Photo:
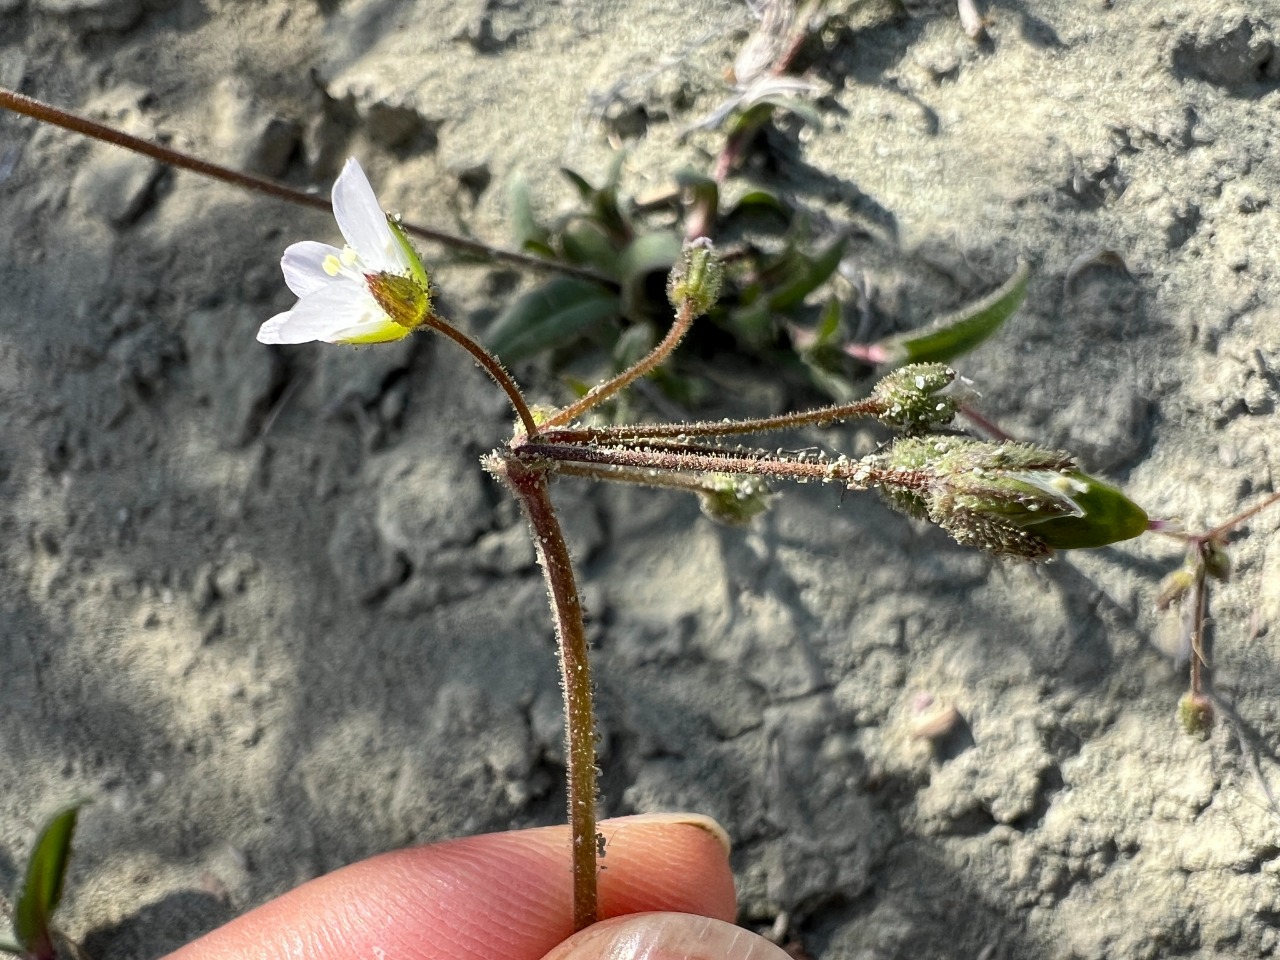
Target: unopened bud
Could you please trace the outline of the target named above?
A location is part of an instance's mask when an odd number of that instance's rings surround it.
[[[1147,530],[1147,514],[1117,490],[1080,471],[1071,456],[1021,443],[999,443],[954,437],[923,437],[898,439],[887,450],[864,461],[892,504],[914,515],[924,514],[959,542],[984,548],[995,554],[1037,560],[1049,557],[1055,549],[1095,547],[1135,537]]]
[[[878,382],[870,395],[879,405],[878,420],[888,428],[908,433],[919,432],[934,426],[949,424],[955,415],[955,403],[952,397],[940,393],[956,379],[955,371],[941,363],[922,363],[908,365],[893,371]]]
[[[702,511],[709,518],[724,525],[737,526],[745,524],[768,509],[768,500],[771,494],[766,484],[758,478],[720,474],[711,474],[704,478],[708,483],[708,488],[698,493]]]
[[[1162,581],[1155,602],[1156,609],[1162,611],[1166,610],[1173,605],[1182,601],[1190,591],[1195,579],[1194,571],[1186,567],[1182,567],[1166,576]]]
[[[1204,694],[1188,692],[1179,701],[1177,711],[1179,723],[1185,733],[1203,740],[1207,739],[1212,728],[1214,720],[1214,711],[1211,701]]]
[[[716,304],[723,278],[723,267],[710,240],[703,236],[686,243],[668,278],[668,296],[673,307],[678,310],[688,308],[694,318],[705,314]]]
[[[1201,554],[1208,575],[1222,582],[1228,582],[1231,572],[1231,559],[1223,545],[1210,539],[1202,548]]]

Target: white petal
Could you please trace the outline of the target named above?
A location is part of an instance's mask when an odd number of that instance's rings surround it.
[[[339,334],[352,328],[378,322],[386,316],[363,286],[354,282],[344,280],[333,282],[301,299],[291,310],[273,317],[263,324],[258,334],[258,340],[265,343],[294,344],[318,340],[333,341],[339,338]]]
[[[324,262],[329,256],[340,257],[341,251],[330,245],[313,241],[304,241],[290,245],[283,254],[281,264],[286,282],[290,290],[301,299],[334,281],[334,277],[324,269]]]
[[[332,198],[335,217],[347,244],[355,250],[368,269],[377,272],[405,273],[408,265],[364,172],[354,158],[349,158],[333,187]]]

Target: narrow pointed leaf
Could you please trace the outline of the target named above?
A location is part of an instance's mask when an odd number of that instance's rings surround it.
[[[548,243],[548,230],[539,223],[533,210],[529,187],[528,183],[523,176],[517,175],[512,178],[509,187],[509,195],[512,223],[515,241],[519,248],[548,256],[552,252]]]
[[[589,265],[607,276],[616,276],[618,269],[619,253],[603,229],[593,221],[581,220],[566,228],[559,238],[560,245],[565,259],[571,263]]]
[[[71,852],[71,844],[78,814],[84,802],[78,802],[61,810],[48,821],[41,832],[28,862],[26,874],[15,903],[13,922],[14,932],[19,942],[33,958],[53,958],[51,919],[61,899]]]
[[[21,956],[25,953],[22,947],[12,943],[6,942],[0,942],[0,953],[7,953],[12,955]]]
[[[581,199],[586,203],[590,203],[597,191],[587,180],[575,171],[566,167],[561,167],[560,172],[578,191]]]
[[[996,332],[1025,300],[1030,273],[1028,265],[1023,261],[1008,281],[993,293],[953,314],[939,319],[927,330],[884,340],[874,346],[884,351],[885,362],[894,366],[917,362],[945,362],[972,350]]]
[[[487,346],[505,362],[513,363],[568,343],[586,331],[619,315],[620,307],[617,294],[599,285],[574,278],[562,277],[553,280],[519,298],[492,322],[486,337]]]
[[[811,256],[797,255],[794,269],[786,280],[769,295],[770,306],[776,310],[786,310],[799,304],[833,274],[838,267],[847,245],[847,237],[841,236],[825,249]]]
[[[788,111],[818,131],[823,130],[823,118],[812,102],[798,98],[792,97],[770,95],[759,99],[758,104]]]

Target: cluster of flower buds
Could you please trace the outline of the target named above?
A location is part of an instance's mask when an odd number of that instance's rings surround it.
[[[1021,443],[999,443],[952,436],[903,437],[881,452],[861,461],[865,469],[854,476],[854,486],[879,488],[891,504],[911,515],[937,523],[961,544],[978,546],[997,555],[1042,560],[1058,549],[1097,547],[1138,536],[1148,528],[1147,514],[1119,491],[1080,471],[1071,456]]]

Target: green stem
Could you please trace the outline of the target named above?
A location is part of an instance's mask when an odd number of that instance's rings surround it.
[[[536,550],[545,577],[557,634],[564,691],[569,820],[571,825],[573,881],[573,911],[575,932],[597,921],[596,766],[592,686],[585,629],[570,556],[549,494],[547,469],[496,453],[486,458],[485,467],[508,486],[519,501],[532,528]]]
[[[123,132],[112,127],[0,86],[0,108],[150,157],[162,163],[303,206],[331,212],[331,203],[322,196],[297,190],[280,183],[234,170]],[[614,282],[595,271],[574,265],[550,261],[526,254],[499,248],[405,221],[402,225],[407,232],[450,248],[476,254],[488,259],[510,262],[527,268],[573,275],[608,284]]]
[[[691,307],[686,303],[679,310],[672,326],[662,341],[647,355],[634,365],[610,380],[597,385],[577,401],[556,412],[542,424],[544,428],[568,424],[598,404],[656,368],[668,357],[690,329],[695,316]]]
[[[506,393],[528,436],[533,437],[538,436],[538,426],[518,386],[510,375],[496,358],[477,342],[435,314],[431,314],[422,323],[442,334],[467,351]]]

